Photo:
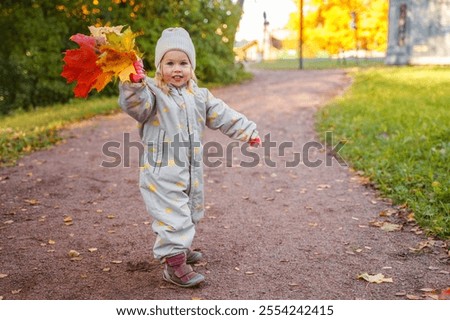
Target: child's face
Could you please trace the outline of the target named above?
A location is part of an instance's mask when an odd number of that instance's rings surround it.
[[[167,52],[164,56],[161,62],[161,70],[164,82],[179,87],[184,86],[191,78],[191,65],[188,56],[184,52],[176,50],[172,50]]]

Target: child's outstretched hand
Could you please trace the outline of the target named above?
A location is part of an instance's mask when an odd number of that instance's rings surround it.
[[[259,136],[256,136],[256,137],[249,140],[249,142],[250,146],[254,147],[258,147],[261,143],[261,140]]]
[[[133,65],[136,71],[136,74],[130,74],[130,78],[131,82],[136,83],[141,82],[145,77],[145,72],[143,64],[143,62],[140,58],[133,63]]]

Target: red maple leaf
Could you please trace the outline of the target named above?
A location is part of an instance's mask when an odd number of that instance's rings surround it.
[[[87,97],[89,92],[94,86],[98,77],[102,74],[102,70],[96,63],[98,57],[98,53],[95,48],[96,44],[96,40],[92,37],[81,34],[76,34],[69,39],[79,44],[80,48],[66,51],[64,59],[65,64],[61,74],[67,81],[69,83],[76,81],[77,83],[74,89],[74,93],[76,97]]]

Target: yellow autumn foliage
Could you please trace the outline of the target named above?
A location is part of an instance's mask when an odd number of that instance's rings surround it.
[[[387,46],[388,8],[388,1],[384,0],[304,0],[304,21],[303,26],[304,56],[316,56],[319,52],[324,51],[330,54],[336,54],[343,51],[358,49],[366,50],[385,51]],[[298,11],[291,14],[289,21],[286,27],[292,31],[290,37],[284,41],[283,45],[285,48],[298,49],[299,27],[300,20],[299,7],[300,0],[291,0],[296,4]]]

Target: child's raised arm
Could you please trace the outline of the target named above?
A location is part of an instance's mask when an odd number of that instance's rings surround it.
[[[231,138],[245,142],[247,142],[258,137],[258,133],[256,129],[256,124],[252,121],[248,120],[247,117],[231,108],[221,100],[215,97],[206,89],[207,92],[206,113],[207,118],[206,125],[212,129],[219,129],[225,134]]]

